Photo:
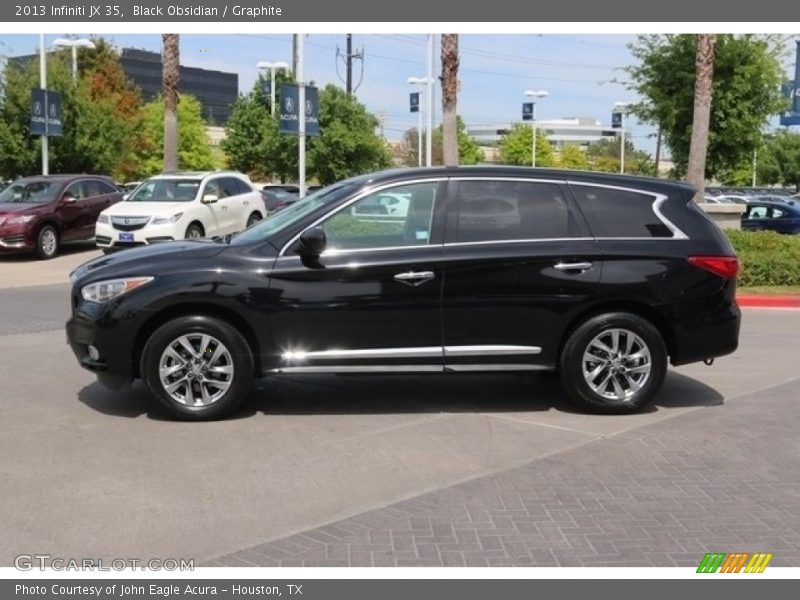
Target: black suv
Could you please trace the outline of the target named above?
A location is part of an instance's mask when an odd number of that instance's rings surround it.
[[[736,350],[741,319],[734,297],[739,263],[727,239],[693,202],[694,189],[674,181],[569,171],[482,167],[397,170],[362,176],[327,187],[226,241],[174,242],[94,259],[72,273],[72,317],[67,325],[68,340],[80,363],[112,388],[141,377],[155,398],[175,415],[188,420],[226,416],[248,396],[252,379],[276,373],[480,372],[558,370],[568,395],[583,408],[600,412],[632,412],[652,399],[663,382],[668,360],[674,365],[710,359]],[[391,199],[391,214],[360,210],[378,199]]]

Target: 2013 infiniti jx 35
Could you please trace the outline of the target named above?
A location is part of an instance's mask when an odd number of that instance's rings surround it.
[[[278,373],[333,373],[558,371],[567,396],[586,410],[611,413],[633,412],[652,400],[663,382],[667,366],[707,360],[736,350],[741,316],[734,297],[739,263],[725,236],[692,201],[694,190],[680,182],[584,172],[495,167],[395,170],[362,176],[325,188],[226,241],[175,242],[102,257],[82,265],[72,275],[72,316],[67,325],[68,340],[81,366],[95,372],[101,382],[113,388],[142,378],[155,399],[179,419],[208,419],[226,416],[248,397],[253,378]]]

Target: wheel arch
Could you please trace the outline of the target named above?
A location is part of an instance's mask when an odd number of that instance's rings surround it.
[[[623,312],[633,314],[650,322],[658,331],[666,346],[668,357],[672,356],[676,349],[675,335],[666,317],[658,311],[645,303],[624,300],[626,301],[607,301],[588,308],[576,315],[570,322],[560,340],[556,361],[559,361],[567,341],[574,331],[584,322],[601,314],[616,312]]]
[[[202,316],[214,318],[224,321],[238,331],[245,339],[250,349],[253,362],[254,371],[257,375],[261,373],[260,347],[255,332],[246,321],[233,310],[213,303],[194,302],[171,305],[160,310],[150,317],[143,325],[137,334],[134,345],[133,358],[134,377],[141,377],[140,366],[144,347],[147,341],[157,329],[166,323],[177,318],[189,316]]]

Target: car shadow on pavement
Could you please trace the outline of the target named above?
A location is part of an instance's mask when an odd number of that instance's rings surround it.
[[[58,248],[58,257],[62,257],[97,250],[96,242],[92,241],[70,242],[65,243]],[[0,253],[0,263],[22,263],[34,261],[39,261],[33,251],[28,250],[26,251],[8,251]]]
[[[373,375],[355,376],[316,375],[294,376],[277,376],[257,381],[250,397],[231,418],[247,418],[259,413],[266,415],[316,415],[438,413],[529,412],[554,410],[571,413],[581,412],[567,400],[557,377],[551,374],[516,375],[506,374],[436,374],[430,375],[380,376]],[[110,391],[95,382],[79,391],[78,399],[87,406],[101,413],[113,416],[135,418],[144,415],[155,420],[170,420],[170,416],[152,402],[143,384],[137,382],[132,387],[118,391]],[[720,405],[724,402],[721,394],[701,381],[671,371],[655,402],[644,409],[644,413],[683,407]]]

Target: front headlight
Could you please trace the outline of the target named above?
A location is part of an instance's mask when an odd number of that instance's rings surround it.
[[[109,224],[110,220],[109,216],[104,214],[100,214],[98,217],[97,221],[98,223]]]
[[[154,217],[151,223],[153,225],[169,224],[173,224],[177,222],[181,217],[183,213],[182,212],[174,214],[170,217]]]
[[[129,278],[99,281],[82,287],[81,294],[84,300],[97,303],[105,303],[149,282],[153,280],[153,277],[136,277],[134,278]]]
[[[18,216],[7,217],[6,224],[10,225],[19,224],[25,224],[31,221],[35,218],[35,215],[24,215]]]

